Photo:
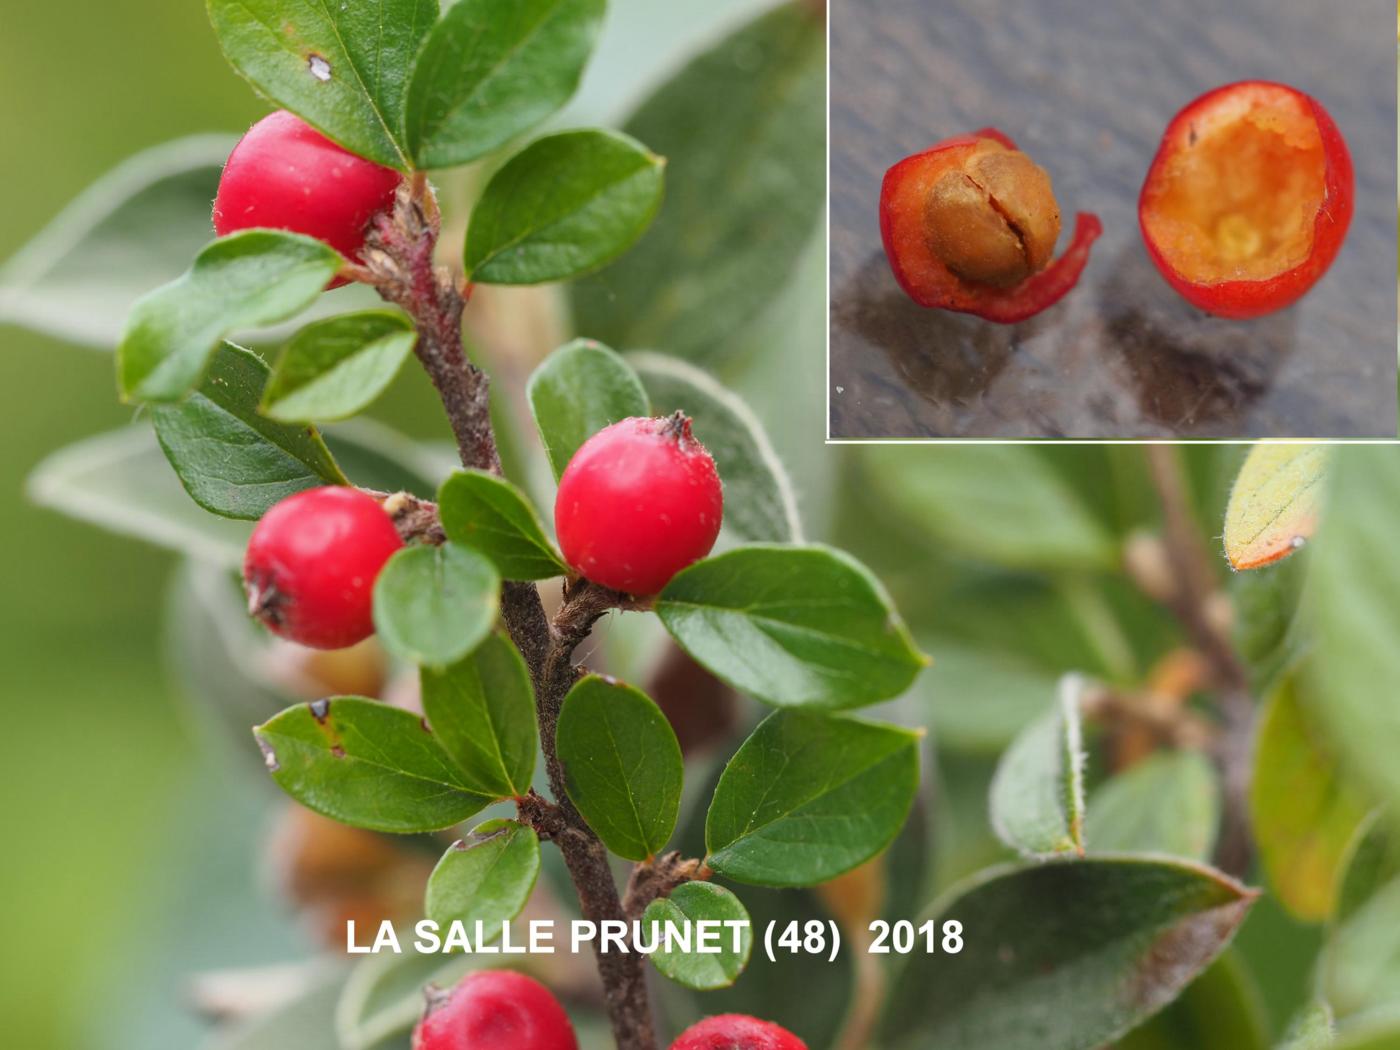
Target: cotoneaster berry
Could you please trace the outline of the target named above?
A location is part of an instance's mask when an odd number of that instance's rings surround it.
[[[313,489],[290,496],[273,506],[260,520],[249,541],[244,561],[244,580],[251,613],[281,637],[315,648],[334,649],[354,644],[373,634],[372,605],[373,583],[385,563],[403,544],[393,522],[374,498],[352,487],[334,486]]]
[[[342,149],[291,113],[279,110],[255,124],[235,147],[224,167],[213,211],[213,225],[219,237],[248,228],[274,228],[303,234],[323,241],[351,260],[358,260],[372,217],[391,207],[402,175]],[[338,278],[332,286],[346,283]]]
[[[427,1010],[414,1031],[412,1050],[578,1050],[577,1038],[563,1007],[543,985],[528,976],[509,970],[488,970],[468,974],[451,992],[430,992]]]
[[[671,1045],[671,1050],[807,1050],[806,1043],[780,1026],[745,1015],[727,1014],[706,1018],[683,1032]]]
[[[564,558],[581,576],[605,587],[635,595],[655,595],[678,572],[711,550],[721,526],[723,509],[722,486],[712,457],[691,434],[691,421],[679,412],[668,418],[629,418],[608,426],[587,440],[575,453],[561,476],[555,506],[555,527]]]

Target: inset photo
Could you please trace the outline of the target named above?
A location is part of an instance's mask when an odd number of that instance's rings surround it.
[[[1396,434],[1395,70],[1387,0],[1358,0],[1339,12],[1306,0],[1126,0],[1122,2],[1006,0],[836,0],[830,6],[830,321],[828,439],[1027,439],[1394,438]]]

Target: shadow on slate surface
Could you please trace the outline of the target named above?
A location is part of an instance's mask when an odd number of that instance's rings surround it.
[[[831,10],[831,437],[1393,437],[1396,426],[1395,74],[1389,0],[1350,0],[1345,6],[1282,0],[832,0]],[[1135,212],[1140,185],[1169,119],[1191,99],[1224,82],[1254,78],[1285,81],[1321,99],[1353,150],[1357,179],[1356,214],[1342,252],[1324,279],[1294,307],[1256,321],[1234,322],[1206,316],[1176,296],[1146,257]],[[943,138],[988,125],[1002,129],[1051,174],[1064,217],[1063,250],[1075,211],[1098,212],[1106,229],[1079,284],[1062,303],[1018,326],[999,326],[965,315],[917,307],[896,286],[881,249],[876,209],[884,169]]]

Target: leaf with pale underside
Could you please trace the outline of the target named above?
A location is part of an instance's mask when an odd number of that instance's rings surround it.
[[[1316,528],[1331,455],[1328,446],[1264,444],[1251,448],[1235,480],[1226,513],[1224,532],[1225,553],[1232,567],[1239,570],[1261,568],[1287,556],[1311,539]]]
[[[999,838],[1026,857],[1043,858],[1066,853],[1082,855],[1085,850],[1084,827],[1085,810],[1083,776],[1084,756],[1080,715],[1080,698],[1086,683],[1077,675],[1066,675],[1058,685],[1058,695],[1051,710],[1020,733],[1001,758],[990,787],[990,821]]]
[[[289,423],[346,419],[366,407],[388,387],[415,346],[417,335],[407,317],[390,311],[374,310],[338,316],[308,325],[295,334],[278,355],[259,410],[269,418]]]
[[[1218,775],[1208,756],[1198,751],[1159,751],[1109,779],[1088,798],[1085,840],[1093,852],[1159,853],[1200,861],[1210,858],[1216,840],[1221,814],[1221,793]]]
[[[480,922],[486,937],[479,943],[490,943],[501,935],[504,924],[520,915],[535,885],[541,862],[539,840],[533,830],[513,820],[497,819],[484,822],[446,850],[427,882],[424,911],[427,918],[436,922],[444,933],[453,922],[461,922],[476,945],[476,923]]]

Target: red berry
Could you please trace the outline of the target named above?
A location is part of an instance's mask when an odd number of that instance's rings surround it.
[[[315,648],[334,649],[351,645],[373,634],[372,591],[376,577],[389,557],[404,545],[393,522],[374,498],[356,489],[341,485],[306,490],[281,500],[262,517],[251,536],[245,556],[244,577],[251,613],[281,637]]]
[[[391,207],[402,175],[340,148],[290,112],[278,111],[257,122],[234,148],[224,168],[213,210],[213,225],[219,237],[248,228],[273,228],[304,234],[327,243],[349,259],[357,261],[372,217]],[[338,278],[332,286],[347,283]]]
[[[709,1017],[694,1025],[681,1034],[671,1046],[671,1050],[807,1050],[806,1043],[780,1026],[745,1015],[727,1014]]]
[[[578,449],[561,476],[555,507],[555,527],[564,557],[573,570],[597,584],[630,594],[647,595],[658,593],[675,574],[710,551],[720,529],[723,509],[722,488],[712,457],[691,434],[691,421],[679,412],[668,418],[627,418],[594,434]]]
[[[414,1030],[412,1050],[578,1050],[577,1039],[564,1009],[545,987],[528,976],[509,970],[487,970],[467,974],[451,992],[430,994],[427,1012]]]

